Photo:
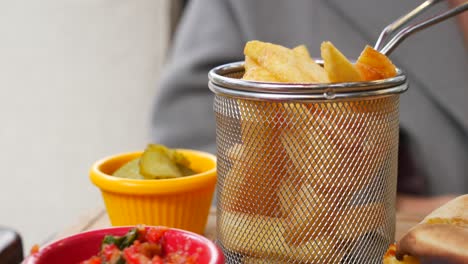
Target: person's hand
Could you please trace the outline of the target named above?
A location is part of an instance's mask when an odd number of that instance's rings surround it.
[[[463,13],[458,15],[457,18],[457,19],[460,29],[464,36],[465,43],[465,47],[468,47],[468,14],[467,12],[463,12]],[[448,0],[449,6],[453,8],[467,1],[465,0]]]
[[[424,216],[428,214],[437,208],[456,197],[456,195],[448,195],[429,197],[414,196],[401,194],[397,194],[397,201],[396,208],[398,212],[401,212],[411,214]]]

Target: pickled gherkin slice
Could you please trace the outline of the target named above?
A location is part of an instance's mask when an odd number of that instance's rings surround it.
[[[120,178],[139,179],[145,179],[143,175],[140,174],[140,170],[139,166],[140,158],[137,158],[130,161],[121,167],[113,173],[113,176],[120,177]]]
[[[190,169],[190,162],[186,157],[186,156],[176,150],[170,149],[162,145],[153,144],[149,144],[140,158],[133,159],[114,172],[113,176],[132,179],[163,179],[187,176],[195,174],[195,172]]]
[[[183,176],[189,176],[195,174],[197,173],[195,172],[191,169],[188,167],[184,167],[186,166],[180,165],[178,163],[178,167],[181,172]]]
[[[175,150],[168,150],[170,151],[171,159],[178,165],[182,167],[184,167],[188,168],[190,164],[189,160],[182,154],[179,152]]]
[[[194,171],[190,169],[190,161],[181,153],[175,150],[169,149],[168,150],[172,160],[174,161],[181,172],[183,176],[187,176],[195,174],[195,172]]]
[[[146,149],[142,155],[140,159],[139,168],[140,166],[140,172],[145,178],[150,179],[173,178],[179,177],[183,176],[176,164],[172,159],[173,154],[165,147],[161,145],[150,144]]]

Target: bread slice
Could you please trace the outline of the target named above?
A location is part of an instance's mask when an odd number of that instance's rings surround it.
[[[406,256],[415,256],[415,261],[422,259],[434,261],[442,261],[445,263],[468,263],[468,195],[462,195],[448,202],[435,210],[425,217],[423,221],[414,227],[399,240],[394,251],[391,246],[384,257],[384,264],[402,264],[419,263],[407,261]],[[397,257],[403,257],[401,261],[397,260]]]
[[[468,228],[468,194],[457,197],[435,210],[427,216],[421,223],[434,224],[446,224],[453,225],[465,228]]]
[[[415,228],[411,229],[399,242],[397,245],[396,255],[404,256],[407,255],[417,256],[426,260],[437,261],[432,263],[468,263],[468,229],[449,224],[418,224]]]

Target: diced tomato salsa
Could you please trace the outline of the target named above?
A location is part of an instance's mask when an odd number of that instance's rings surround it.
[[[131,229],[125,236],[105,236],[102,242],[101,248],[98,254],[79,264],[193,264],[197,263],[197,255],[190,255],[186,252],[181,251],[171,252],[164,252],[164,244],[165,242],[164,235],[167,229],[161,228],[151,228],[140,227]]]

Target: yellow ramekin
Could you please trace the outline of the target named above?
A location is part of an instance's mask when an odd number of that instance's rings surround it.
[[[111,176],[115,171],[127,162],[140,156],[143,152],[136,152],[120,154],[105,158],[94,163],[90,171],[90,179],[101,191],[108,215],[113,226],[123,226],[143,224],[147,225],[172,227],[191,231],[199,234],[203,234],[207,220],[216,183],[216,157],[211,154],[199,151],[179,149],[190,161],[191,169],[199,173],[195,175],[172,179],[143,180],[127,179]]]

